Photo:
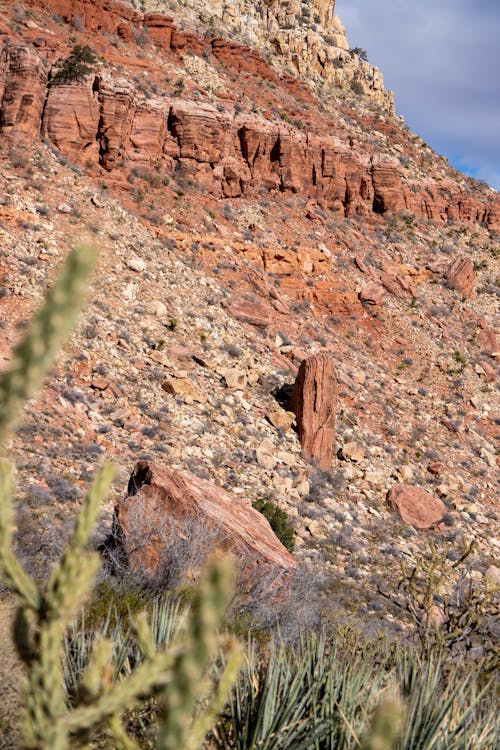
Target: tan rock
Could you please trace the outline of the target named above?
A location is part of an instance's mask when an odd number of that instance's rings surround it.
[[[433,461],[427,465],[427,471],[433,475],[438,476],[444,472],[446,468],[443,462],[439,461]]]
[[[205,402],[206,398],[192,382],[187,378],[177,378],[173,376],[168,376],[163,382],[161,386],[164,391],[169,394],[182,399],[186,403],[198,402],[201,403]]]
[[[291,412],[286,411],[282,409],[276,409],[267,413],[266,416],[270,423],[275,427],[279,429],[287,430],[294,424],[295,420],[295,415]]]
[[[126,259],[126,263],[127,267],[132,270],[136,272],[141,273],[146,270],[146,264],[144,260],[138,257],[134,256]]]
[[[148,306],[149,312],[153,315],[157,317],[162,317],[166,315],[167,311],[166,305],[162,302],[158,300],[153,300]]]
[[[413,479],[414,475],[414,469],[410,466],[405,464],[400,467],[399,471],[399,475],[400,475],[403,482],[409,482]]]
[[[227,388],[234,390],[243,390],[247,384],[247,376],[245,372],[238,368],[224,368],[218,371],[222,378],[223,377]]]
[[[442,501],[436,498],[426,491],[416,486],[405,484],[399,484],[392,487],[389,491],[387,498],[390,507],[397,512],[404,521],[419,529],[427,529],[439,524],[446,512],[446,508]]]
[[[352,373],[352,379],[357,383],[361,385],[365,384],[366,378],[366,373],[361,370],[357,370]]]
[[[359,462],[363,461],[365,457],[365,453],[363,447],[358,443],[354,441],[349,441],[341,448],[341,455],[343,459],[348,461]]]
[[[291,400],[291,406],[297,418],[297,424],[303,455],[323,468],[331,468],[333,457],[335,438],[335,426],[337,387],[337,380],[333,360],[330,355],[323,353],[304,360],[300,366]]]
[[[256,448],[256,456],[258,464],[267,470],[272,470],[276,466],[277,462],[277,457],[273,453],[273,448],[264,443]]]

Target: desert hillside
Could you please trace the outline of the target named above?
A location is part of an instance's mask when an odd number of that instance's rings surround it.
[[[110,532],[114,503],[123,496],[137,460],[191,473],[193,485],[204,481],[248,505],[263,497],[287,513],[295,531],[293,563],[314,600],[299,595],[293,617],[306,626],[333,620],[354,622],[373,634],[379,627],[404,633],[409,622],[380,592],[396,592],[402,563],[418,560],[432,539],[452,562],[473,541],[472,572],[478,582],[498,575],[498,308],[500,195],[456,171],[398,119],[380,72],[350,48],[333,3],[315,2],[122,3],[112,0],[27,0],[0,7],[0,365],[4,369],[25,322],[75,240],[86,236],[100,249],[83,319],[42,392],[32,403],[9,450],[18,470],[17,544],[29,567],[39,576],[60,552],[86,484],[105,455],[119,466],[119,475],[99,528],[100,542]],[[329,395],[328,440],[316,440],[318,408],[308,387]],[[300,394],[289,400],[301,363],[311,360],[318,366]]]

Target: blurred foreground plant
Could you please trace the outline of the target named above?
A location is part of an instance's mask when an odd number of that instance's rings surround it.
[[[85,670],[80,678],[73,703],[68,706],[63,685],[63,639],[71,622],[94,585],[100,562],[98,554],[86,549],[102,501],[111,486],[114,470],[108,463],[98,472],[84,502],[65,552],[54,568],[46,585],[41,587],[25,570],[14,551],[13,468],[6,459],[0,459],[0,573],[20,601],[14,624],[14,641],[19,655],[28,668],[26,707],[22,725],[23,747],[30,750],[65,750],[82,741],[88,743],[92,729],[106,724],[114,740],[114,747],[130,750],[139,746],[125,731],[121,718],[124,711],[139,705],[149,696],[158,696],[161,713],[157,734],[157,750],[198,749],[221,707],[239,669],[241,649],[233,639],[217,635],[232,584],[232,567],[228,561],[214,562],[203,578],[183,627],[166,648],[157,648],[145,614],[132,619],[132,627],[143,655],[142,662],[123,679],[113,680],[111,663],[113,642],[104,636],[96,639]],[[0,378],[0,449],[5,450],[5,442],[19,418],[24,405],[35,393],[81,309],[86,284],[96,253],[83,244],[70,254],[61,274],[29,326],[24,338],[14,351],[10,367]],[[215,687],[206,676],[210,664],[222,651],[225,655],[225,665]],[[196,705],[202,698],[204,709],[194,716]]]

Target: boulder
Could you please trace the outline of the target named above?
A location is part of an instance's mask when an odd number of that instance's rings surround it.
[[[295,560],[278,539],[263,515],[240,499],[209,482],[187,472],[157,465],[147,461],[139,461],[130,476],[127,495],[115,505],[114,520],[115,537],[131,570],[154,580],[159,577],[168,581],[169,569],[183,564],[186,569],[198,569],[206,556],[216,551],[232,554],[238,562],[242,590],[248,593],[264,586],[265,593],[274,592],[288,583],[296,568]],[[185,560],[179,560],[179,555],[183,555]]]
[[[376,282],[369,282],[362,287],[359,293],[359,299],[363,302],[373,305],[378,305],[382,300],[385,294],[385,290],[383,285]]]
[[[269,306],[255,299],[239,299],[234,301],[229,307],[229,312],[239,321],[245,323],[261,328],[266,328],[270,325],[272,317]]]
[[[331,468],[334,450],[335,436],[335,424],[337,389],[337,379],[333,359],[326,353],[321,353],[305,360],[301,363],[292,395],[291,408],[297,419],[297,425],[303,456],[325,469]]]
[[[439,524],[446,512],[446,508],[443,502],[426,491],[416,486],[405,484],[399,484],[394,486],[388,491],[387,500],[390,507],[398,513],[403,521],[419,529],[429,529]]]

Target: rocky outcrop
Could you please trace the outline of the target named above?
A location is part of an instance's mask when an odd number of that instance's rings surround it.
[[[334,13],[335,3],[316,0],[307,5],[300,0],[290,0],[284,3],[279,0],[271,0],[263,6],[254,0],[223,0],[208,3],[201,0],[193,0],[188,4],[182,4],[183,17],[194,22],[201,22],[211,28],[217,18],[221,21],[226,35],[245,43],[263,52],[283,68],[310,79],[339,88],[354,88],[358,94],[362,94],[389,113],[394,113],[393,93],[384,89],[382,75],[378,69],[356,55],[351,55],[342,22]],[[92,33],[100,31],[119,35],[122,39],[130,40],[135,30],[146,29],[151,39],[161,48],[202,54],[207,44],[202,37],[190,32],[178,31],[171,18],[158,12],[140,14],[129,4],[111,0],[51,0],[51,10],[67,22]],[[224,56],[226,44],[216,44],[213,51],[221,60]],[[238,57],[244,68],[247,56],[242,55]],[[251,57],[257,54],[247,48]],[[33,0],[43,6],[42,0]]]
[[[39,133],[41,117],[46,94],[47,77],[44,65],[41,59],[33,48],[27,45],[16,45],[5,47],[0,51],[0,135],[10,139],[15,137],[16,141],[20,146],[30,144]]]
[[[324,469],[331,469],[335,442],[335,426],[337,391],[337,380],[333,360],[327,353],[321,353],[305,360],[301,363],[293,391],[291,402],[291,409],[295,413],[297,421],[297,427],[304,457],[308,459]]]
[[[109,171],[138,164],[160,167],[165,174],[181,170],[211,194],[233,198],[265,190],[297,193],[311,198],[319,208],[346,216],[387,215],[405,210],[440,223],[455,220],[483,223],[491,229],[500,229],[500,195],[490,192],[474,198],[454,181],[407,183],[398,157],[364,152],[359,144],[318,129],[307,131],[287,123],[252,115],[235,115],[233,111],[202,102],[183,101],[177,97],[144,100],[135,90],[133,83],[107,70],[101,62],[87,79],[70,83],[46,82],[48,65],[31,46],[14,44],[3,48],[0,58],[0,134],[25,146],[41,134],[65,157],[76,164],[99,164]],[[227,65],[279,83],[279,76],[255,51],[221,39],[199,38],[196,44],[192,32],[176,30],[171,18],[155,13],[140,15],[127,6],[122,14],[120,3],[94,0],[56,0],[55,9],[64,19],[82,24],[90,31],[106,30],[128,38],[144,27],[159,48],[199,54],[209,52]],[[327,23],[330,11],[317,9]],[[394,286],[391,279],[382,280],[384,287]]]
[[[99,104],[92,85],[94,76],[84,85],[77,85],[70,83],[50,86],[42,124],[42,133],[66,158],[75,163],[80,164],[88,160],[96,162],[99,154],[99,150],[96,136],[98,132],[100,115]]]
[[[393,93],[384,89],[382,74],[377,68],[350,51],[343,24],[334,12],[335,0],[312,0],[309,4],[298,0],[270,0],[263,5],[253,0],[223,0],[208,4],[199,0],[193,0],[190,4],[190,16],[205,22],[218,17],[230,34],[271,56],[274,62],[300,76],[339,88],[353,88],[357,93],[365,96],[390,114],[394,112]]]
[[[387,500],[390,507],[398,513],[403,521],[419,529],[428,529],[437,526],[442,520],[446,512],[446,508],[443,502],[426,491],[418,487],[405,484],[400,484],[392,487],[388,493]]]
[[[216,486],[191,474],[141,460],[135,467],[130,478],[127,496],[115,506],[115,528],[118,541],[125,554],[128,565],[134,572],[153,578],[169,575],[168,567],[172,560],[173,549],[178,565],[179,545],[183,545],[186,568],[198,568],[206,556],[217,550],[233,554],[239,563],[242,588],[246,593],[259,588],[270,593],[288,582],[297,567],[294,559],[277,538],[263,515],[236,497]]]
[[[459,292],[465,297],[469,297],[473,292],[476,280],[476,274],[473,263],[469,258],[459,257],[452,262],[445,273],[445,278],[448,284],[454,289]]]

